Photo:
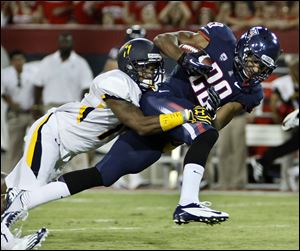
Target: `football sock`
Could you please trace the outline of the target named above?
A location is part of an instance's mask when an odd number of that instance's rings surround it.
[[[15,211],[19,210],[23,208],[28,210],[40,205],[51,201],[60,199],[71,195],[66,184],[63,182],[58,181],[56,182],[52,182],[43,186],[38,189],[31,191],[26,191],[22,193],[14,200],[12,204],[9,208],[8,211]]]
[[[184,166],[181,193],[179,203],[180,205],[184,206],[191,203],[199,203],[199,193],[200,185],[203,175],[204,171],[204,167],[200,165],[192,163],[193,164],[187,164]]]

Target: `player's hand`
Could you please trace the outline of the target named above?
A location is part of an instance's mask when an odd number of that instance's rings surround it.
[[[200,63],[198,59],[201,54],[202,56],[202,52],[192,53],[188,53],[184,52],[178,60],[178,64],[186,71],[189,76],[198,76],[205,75],[203,76],[207,77],[207,75],[212,69],[212,67],[208,65]]]
[[[198,122],[206,123],[211,125],[212,119],[209,113],[206,109],[205,107],[199,106],[195,106],[193,109],[189,110],[188,111],[188,117],[187,122],[193,123]]]
[[[296,109],[296,110],[288,114],[284,119],[282,123],[282,129],[285,131],[287,131],[298,126],[299,126],[299,109]]]
[[[212,86],[207,90],[208,94],[208,98],[206,102],[206,108],[211,117],[214,118],[216,113],[217,109],[219,106],[221,102],[221,99],[219,95]]]

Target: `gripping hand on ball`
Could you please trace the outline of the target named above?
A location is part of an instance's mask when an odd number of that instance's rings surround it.
[[[198,76],[205,75],[203,76],[207,77],[207,75],[212,68],[211,66],[204,64],[200,63],[199,61],[199,57],[204,54],[200,53],[202,52],[192,53],[188,53],[184,52],[177,61],[180,66],[186,71],[189,76]]]

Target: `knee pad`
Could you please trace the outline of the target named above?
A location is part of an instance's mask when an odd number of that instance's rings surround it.
[[[206,162],[209,154],[211,150],[218,138],[219,134],[217,130],[209,130],[194,139],[189,149],[186,154],[184,161],[184,165],[191,163],[199,164],[200,165],[204,167],[205,167]]]

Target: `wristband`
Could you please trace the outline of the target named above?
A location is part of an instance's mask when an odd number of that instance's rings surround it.
[[[182,112],[178,111],[180,112],[176,112],[169,114],[163,114],[159,115],[159,117],[160,125],[163,131],[167,131],[176,127],[183,124],[185,121],[185,119],[182,113]]]

